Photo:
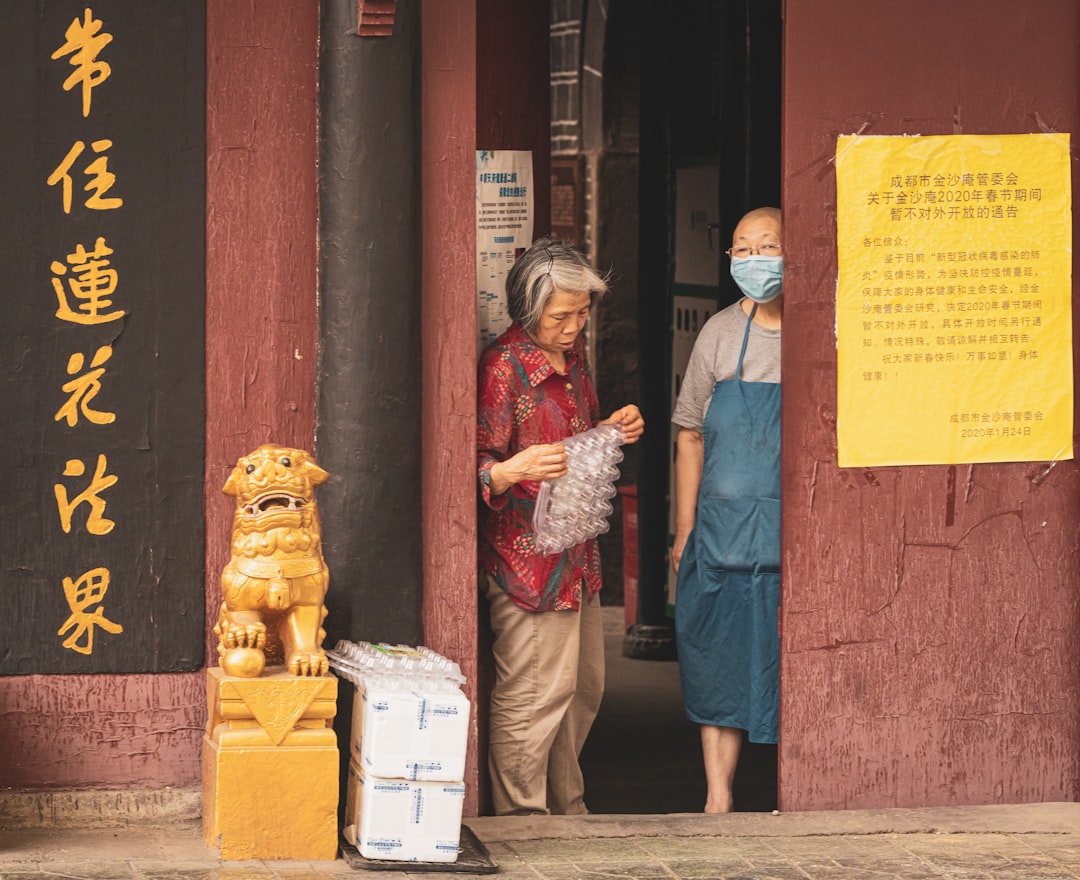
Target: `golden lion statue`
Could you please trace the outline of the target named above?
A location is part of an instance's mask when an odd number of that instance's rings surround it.
[[[226,675],[253,678],[261,675],[267,663],[287,665],[289,674],[300,676],[322,676],[328,672],[328,659],[321,646],[326,632],[321,628],[327,612],[323,604],[330,578],[321,552],[320,525],[313,491],[330,477],[304,451],[267,444],[239,459],[222,490],[236,499],[230,560],[221,573],[223,603],[214,632],[219,636],[219,663]]]

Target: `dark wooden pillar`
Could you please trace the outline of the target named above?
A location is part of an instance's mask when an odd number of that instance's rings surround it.
[[[421,337],[419,233],[419,110],[417,96],[420,44],[418,7],[411,3],[396,10],[392,30],[379,36],[358,36],[356,3],[341,1],[322,4],[320,51],[320,344],[317,390],[317,449],[319,464],[333,475],[320,496],[325,553],[331,576],[326,627],[328,647],[341,640],[423,644],[421,528]],[[344,684],[339,693],[339,711],[334,724],[343,743],[348,739],[354,704],[354,687]],[[349,756],[348,748],[341,751],[341,805],[345,803]]]
[[[668,292],[671,281],[668,231],[672,224],[670,201],[670,92],[677,86],[667,59],[672,48],[669,6],[658,4],[648,17],[651,50],[641,52],[641,115],[639,141],[639,244],[637,320],[640,406],[648,427],[639,444],[639,457],[645,464],[638,473],[639,584],[635,622],[624,643],[624,653],[630,657],[671,658],[674,654],[674,631],[666,612],[669,458],[669,438],[670,306]]]
[[[319,462],[332,476],[321,497],[327,558],[332,580],[326,626],[330,646],[340,638],[410,644],[422,643],[421,598],[422,594],[420,476],[421,339],[419,224],[419,110],[416,96],[419,72],[419,13],[414,3],[398,8],[390,36],[358,37],[356,3],[324,3],[320,55],[320,336],[317,446]]]

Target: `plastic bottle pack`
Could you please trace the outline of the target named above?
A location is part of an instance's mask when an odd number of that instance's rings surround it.
[[[563,477],[541,483],[534,512],[533,527],[537,550],[546,555],[555,554],[606,532],[610,527],[608,520],[613,511],[610,500],[616,493],[615,482],[619,476],[618,463],[622,461],[625,438],[620,428],[614,425],[602,425],[560,441],[567,451],[568,471]]]
[[[427,690],[441,690],[458,687],[466,681],[457,664],[425,646],[388,645],[384,643],[356,642],[341,639],[333,650],[326,651],[330,665],[343,678],[358,686],[377,682],[388,687]]]

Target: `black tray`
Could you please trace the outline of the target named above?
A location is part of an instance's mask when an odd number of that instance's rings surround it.
[[[461,850],[455,862],[429,862],[370,859],[362,856],[356,848],[342,837],[340,844],[343,859],[355,870],[375,871],[380,870],[390,870],[406,872],[434,872],[484,874],[497,872],[499,868],[487,849],[468,826],[463,824],[461,828],[460,843]]]

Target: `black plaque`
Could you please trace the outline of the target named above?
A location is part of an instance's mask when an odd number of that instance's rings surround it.
[[[4,195],[0,208],[6,269],[0,330],[0,393],[3,407],[0,536],[0,674],[183,671],[201,667],[204,657],[204,469],[205,3],[168,0],[89,2],[26,0],[6,6],[1,55]]]

